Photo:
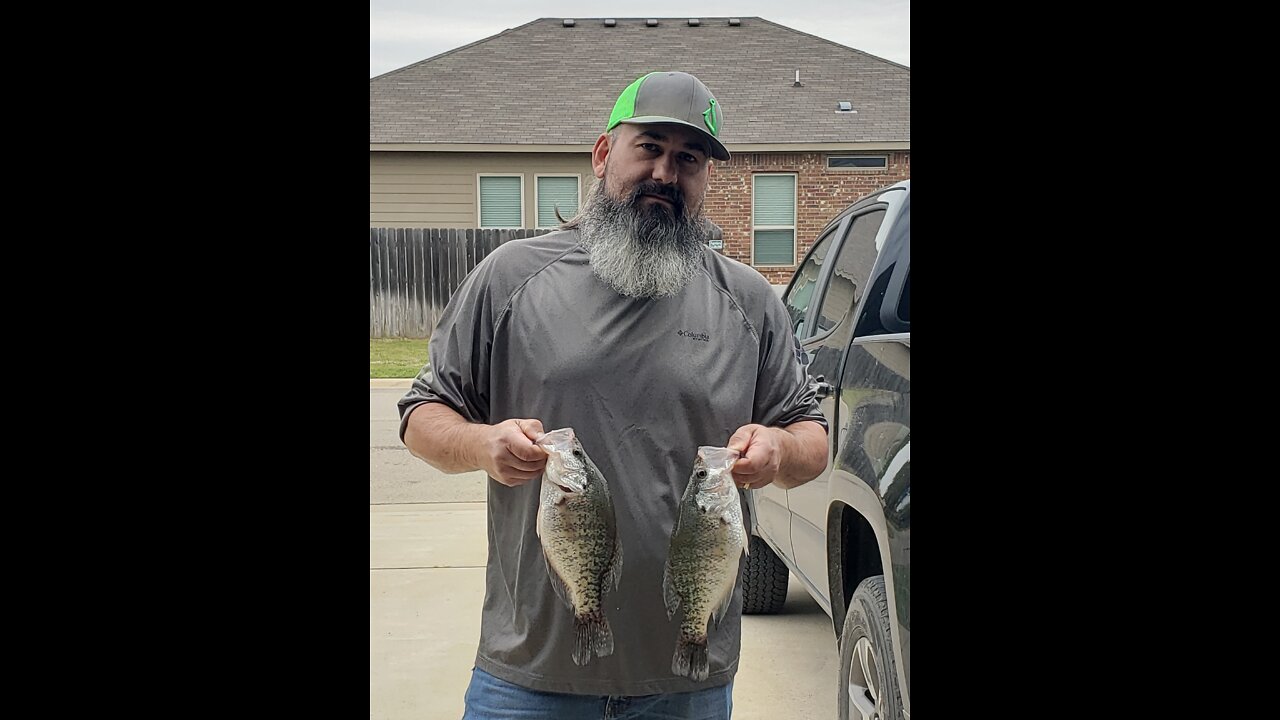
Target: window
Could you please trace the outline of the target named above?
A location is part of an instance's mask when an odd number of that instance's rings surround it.
[[[852,219],[827,287],[817,321],[817,334],[845,326],[836,344],[842,347],[848,342],[859,305],[865,293],[865,288],[859,287],[871,274],[879,254],[875,241],[886,214],[885,209],[877,209],[857,216]]]
[[[479,214],[479,228],[523,228],[523,175],[478,175]]]
[[[753,193],[753,264],[757,266],[791,266],[795,264],[795,233],[796,175],[755,175]]]
[[[579,175],[537,175],[536,180],[537,228],[557,228],[561,221],[556,215],[556,210],[566,221],[576,215],[579,207]]]
[[[870,170],[887,170],[887,156],[832,156],[827,159],[827,169]]]
[[[815,243],[814,249],[796,274],[785,299],[784,303],[787,308],[794,334],[801,339],[805,338],[804,318],[811,302],[821,268],[830,249],[831,240],[835,233],[835,227]]]

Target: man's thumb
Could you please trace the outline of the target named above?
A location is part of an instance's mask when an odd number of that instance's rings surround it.
[[[532,441],[536,441],[545,432],[541,421],[537,419],[515,419],[515,422],[522,432]]]

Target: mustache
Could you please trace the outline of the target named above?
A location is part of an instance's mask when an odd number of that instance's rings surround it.
[[[653,195],[670,201],[678,212],[683,212],[685,208],[684,194],[676,185],[667,185],[651,181],[645,181],[638,184],[633,190],[627,202],[634,206],[639,202],[641,195]]]

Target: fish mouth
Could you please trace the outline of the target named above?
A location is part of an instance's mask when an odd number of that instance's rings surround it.
[[[575,437],[574,431],[570,428],[562,428],[545,432],[534,440],[535,444],[539,445],[550,451],[554,452],[570,448]]]

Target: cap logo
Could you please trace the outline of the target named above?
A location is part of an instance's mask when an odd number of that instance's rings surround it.
[[[716,101],[713,97],[708,99],[710,107],[702,113],[705,123],[713,135],[718,135],[716,119]]]

